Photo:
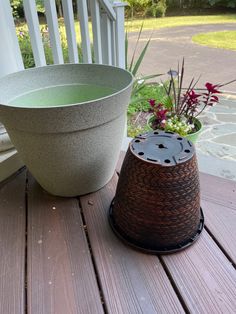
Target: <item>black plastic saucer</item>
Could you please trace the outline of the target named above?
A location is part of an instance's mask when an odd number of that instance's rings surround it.
[[[124,234],[116,224],[113,217],[113,210],[114,200],[113,200],[110,207],[108,215],[109,222],[111,227],[113,231],[120,240],[125,244],[132,247],[133,248],[140,251],[151,254],[158,254],[162,255],[165,254],[169,254],[178,252],[187,248],[191,245],[196,242],[203,230],[204,224],[204,217],[203,212],[201,207],[200,210],[200,219],[197,231],[195,235],[183,242],[179,244],[174,246],[164,247],[144,246],[131,238]]]

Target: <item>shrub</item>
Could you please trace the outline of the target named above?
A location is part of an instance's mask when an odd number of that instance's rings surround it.
[[[154,3],[149,7],[147,8],[146,12],[146,16],[159,17],[164,17],[166,12],[167,7],[166,2],[166,0],[160,0],[156,3]]]
[[[19,43],[25,69],[30,68],[35,67],[35,63],[32,49],[31,44],[29,33],[23,29],[19,29],[18,36]],[[41,28],[42,39],[43,43],[46,61],[47,64],[53,64],[53,56],[51,47],[50,42],[49,34],[46,26]],[[67,63],[69,62],[69,59],[67,43],[65,36],[62,31],[61,33],[60,31],[61,39],[62,50],[63,54],[64,62]],[[79,60],[82,61],[82,50],[80,45],[78,43],[78,50]],[[94,61],[94,57],[93,46],[92,48],[92,55]]]
[[[126,8],[126,12],[127,16],[132,18],[136,15],[145,15],[146,10],[148,5],[150,5],[150,0],[127,0],[128,6]]]

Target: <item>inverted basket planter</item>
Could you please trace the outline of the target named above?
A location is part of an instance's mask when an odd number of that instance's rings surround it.
[[[199,236],[203,228],[204,219],[202,211],[200,207],[200,195],[199,176],[195,150],[194,146],[191,142],[175,133],[156,130],[139,136],[132,140],[124,160],[119,178],[115,197],[110,209],[109,218],[112,227],[116,234],[126,243],[138,249],[152,253],[171,253],[185,248],[192,244]]]
[[[30,69],[6,76],[0,80],[0,118],[9,133],[12,142],[18,151],[29,170],[44,189],[53,194],[63,196],[72,196],[85,194],[100,189],[109,181],[113,174],[118,158],[124,133],[127,106],[129,102],[132,85],[132,75],[125,70],[110,66],[90,64],[67,64],[65,65],[56,65]]]

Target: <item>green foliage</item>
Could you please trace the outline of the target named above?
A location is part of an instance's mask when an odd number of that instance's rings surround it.
[[[159,0],[157,3],[153,2],[153,4],[147,8],[146,12],[146,16],[159,17],[164,17],[166,12],[167,7],[166,2],[166,0]]]
[[[126,32],[125,45],[125,50],[126,54],[125,59],[126,69],[132,73],[134,77],[135,75],[136,77],[139,68],[141,64],[146,53],[148,47],[150,43],[150,39],[148,40],[145,46],[141,52],[137,59],[136,58],[136,53],[137,49],[140,39],[142,33],[143,25],[144,24],[142,24],[139,31],[137,40],[135,46],[132,56],[130,64],[128,66],[128,44],[129,46],[128,39],[128,35]]]
[[[147,7],[150,5],[150,0],[127,0],[128,6],[126,8],[126,12],[128,16],[129,17],[133,18],[135,14],[136,15],[144,15]]]
[[[236,6],[236,0],[208,0],[209,4],[212,6],[219,6],[231,8],[235,8]]]
[[[14,18],[18,18],[23,16],[24,15],[23,4],[23,0],[11,0],[10,2],[12,9],[12,11]]]
[[[150,38],[147,42],[143,49],[140,53],[136,59],[136,53],[142,32],[143,27],[143,23],[140,29],[138,35],[135,46],[132,56],[130,64],[129,65],[128,58],[128,48],[129,44],[128,39],[128,35],[126,32],[125,45],[125,61],[126,69],[131,72],[136,79],[134,81],[131,97],[130,106],[129,104],[128,114],[131,114],[137,111],[136,108],[138,108],[140,103],[143,101],[147,101],[147,98],[143,98],[142,92],[145,91],[145,87],[147,86],[147,81],[158,76],[160,76],[160,74],[153,74],[153,75],[137,77],[138,72],[139,68],[141,65],[147,51],[148,47],[150,43]]]
[[[198,44],[199,44],[211,47],[227,49],[232,50],[236,50],[236,31],[219,31],[221,32],[216,32],[200,33],[192,37],[192,41]]]
[[[200,8],[198,9],[204,8],[208,8],[212,7],[214,8],[218,7],[229,8],[235,8],[236,6],[236,0],[167,0],[167,6],[170,8],[177,8],[181,9],[192,8]]]
[[[14,18],[17,18],[24,17],[23,0],[11,0],[10,3],[11,5]],[[42,0],[36,0],[36,3],[37,11],[43,13],[45,12],[44,3],[44,1]]]
[[[130,123],[128,123],[127,132],[128,137],[134,138],[136,136],[140,134],[142,134],[151,130],[150,129],[148,126],[148,125],[143,126],[139,125],[136,126]]]
[[[22,28],[23,29],[19,29],[18,33],[18,37],[20,48],[22,55],[23,61],[25,68],[30,68],[35,66],[35,65],[32,48],[31,45],[29,33]],[[42,42],[43,40],[43,42],[46,61],[47,64],[53,64],[53,57],[52,50],[50,44],[50,40],[48,30],[46,26],[45,26],[41,28]],[[62,49],[64,61],[66,63],[70,62],[69,61],[68,51],[66,37],[65,39],[65,35],[61,30],[60,32]],[[79,58],[82,62],[82,50],[80,46],[81,45],[78,45],[78,50]],[[92,55],[93,53],[93,48],[92,50]]]
[[[137,81],[137,84],[141,85],[139,90],[135,93],[135,98],[131,99],[131,102],[128,108],[128,115],[132,115],[140,111],[147,112],[150,110],[150,106],[148,102],[149,99],[156,99],[158,103],[159,102],[163,102],[164,98],[165,98],[166,94],[165,90],[162,84],[145,84],[140,80],[141,81]]]

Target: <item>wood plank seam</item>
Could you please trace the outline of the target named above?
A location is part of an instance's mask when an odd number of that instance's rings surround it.
[[[28,170],[26,170],[26,174],[25,189],[25,313],[28,313],[28,292],[27,288],[28,276],[27,266],[28,267],[27,263],[28,253],[27,247],[28,243],[27,241],[28,235],[28,174],[29,174]]]
[[[159,260],[168,278],[171,285],[172,285],[173,289],[175,292],[178,299],[184,310],[187,314],[191,314],[190,313],[187,306],[184,301],[179,290],[176,285],[174,280],[170,272],[166,266],[162,258],[162,256],[158,256],[157,254],[157,257]],[[117,176],[119,177],[121,168],[122,167],[122,163],[125,156],[126,155],[121,153],[121,155],[118,162],[117,166],[116,171]],[[121,158],[121,162],[120,164],[120,160]]]
[[[222,252],[232,265],[236,270],[236,265],[232,258],[231,258],[227,252],[217,239],[215,237],[208,227],[205,225],[204,227],[207,232],[212,239],[216,244]]]
[[[223,201],[218,200],[211,197],[206,196],[202,195],[201,194],[201,199],[215,204],[225,206],[229,208],[234,210],[236,209],[234,204],[232,204],[234,203],[230,201],[229,204],[225,204],[225,202]]]
[[[24,166],[18,170],[13,174],[12,175],[1,182],[0,183],[0,189],[6,184],[11,181],[15,179],[18,175],[26,169],[26,167]]]
[[[83,208],[79,197],[77,198],[79,206],[81,218],[83,223],[84,231],[86,238],[88,246],[90,253],[91,259],[93,266],[96,278],[97,284],[99,291],[102,305],[104,312],[104,313],[108,313],[107,307],[105,302],[105,298],[103,293],[102,286],[100,280],[99,273],[96,264],[92,249],[91,243],[88,232],[87,227],[86,220],[83,212]]]
[[[190,314],[190,312],[181,294],[181,293],[178,288],[175,282],[173,277],[172,276],[163,259],[162,256],[157,256],[170,282],[172,286],[174,291],[175,291],[177,297],[183,308],[185,312],[185,313]]]

